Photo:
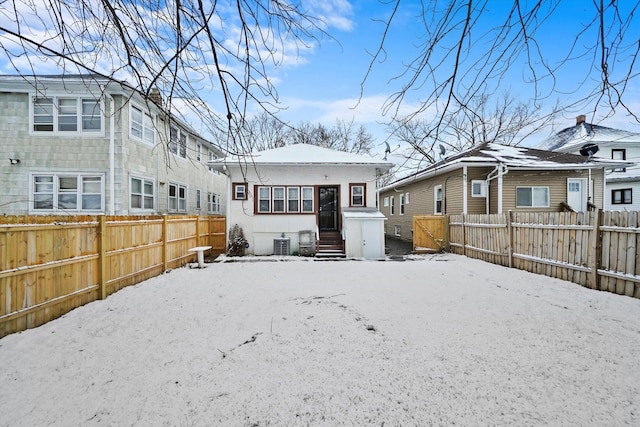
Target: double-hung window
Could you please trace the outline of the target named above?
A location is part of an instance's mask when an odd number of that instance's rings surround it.
[[[130,206],[132,210],[154,210],[155,199],[154,190],[154,182],[148,179],[133,177],[130,178]]]
[[[70,211],[77,212],[84,211],[99,212],[103,210],[103,177],[99,175],[65,174],[43,174],[33,175],[32,188],[32,210],[38,212],[45,212]]]
[[[626,160],[626,149],[613,149],[611,150],[612,160]],[[626,172],[626,168],[618,168],[613,170],[613,172]]]
[[[287,208],[288,212],[292,212],[292,213],[300,211],[300,187],[287,187]]]
[[[184,159],[188,158],[187,157],[187,135],[176,127],[170,127],[169,151],[174,154]]]
[[[201,191],[200,189],[196,189],[196,209],[199,210],[201,209]]]
[[[258,212],[263,213],[267,213],[271,212],[271,187],[258,187]]]
[[[442,200],[443,198],[443,189],[442,185],[438,185],[434,187],[434,213],[437,214],[442,214],[443,212]]]
[[[208,193],[207,196],[207,209],[208,213],[220,213],[220,195],[215,193]]]
[[[48,97],[32,97],[32,131],[35,133],[102,133],[102,123],[101,104],[100,99],[71,97],[61,97],[52,96]]]
[[[302,212],[310,213],[314,212],[314,187],[301,187],[302,195]]]
[[[247,200],[247,185],[244,183],[233,183],[232,186],[232,190],[233,200]]]
[[[272,187],[273,207],[273,213],[285,213],[285,187]]]
[[[390,215],[394,215],[395,213],[395,205],[394,196],[390,196],[389,201],[389,211]]]
[[[400,215],[404,215],[405,211],[405,194],[400,194],[399,197],[399,201],[400,205],[399,208],[399,213]]]
[[[187,190],[186,186],[179,184],[173,183],[169,183],[169,211],[176,212],[185,212],[187,205]]]
[[[360,207],[365,206],[365,184],[350,184],[350,202],[352,207]]]
[[[516,187],[516,207],[521,207],[544,208],[550,206],[549,195],[549,187]]]
[[[130,115],[130,132],[131,136],[144,142],[153,145],[155,141],[155,134],[152,116],[147,112],[141,108],[131,104]]]

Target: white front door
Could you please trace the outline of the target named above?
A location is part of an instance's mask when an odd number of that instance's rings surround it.
[[[574,211],[581,212],[585,212],[587,209],[587,180],[583,178],[567,178],[567,203]]]

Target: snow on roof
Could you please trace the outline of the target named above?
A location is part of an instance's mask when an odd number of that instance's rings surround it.
[[[536,148],[545,150],[556,151],[575,151],[587,143],[603,144],[601,143],[640,143],[640,133],[637,133],[583,122],[564,129],[540,143]]]
[[[287,164],[332,164],[371,165],[390,169],[394,164],[378,158],[331,149],[308,144],[295,144],[277,148],[244,155],[233,155],[216,161],[229,164],[238,164],[238,161],[252,162],[258,165],[265,165],[272,164],[276,165]]]
[[[443,172],[467,166],[495,166],[502,164],[512,169],[547,170],[558,170],[575,169],[606,168],[629,166],[631,163],[610,160],[593,158],[590,160],[580,155],[536,149],[526,147],[508,146],[492,143],[486,143],[445,159],[413,174],[396,181],[382,189],[382,191],[430,176],[435,176]]]

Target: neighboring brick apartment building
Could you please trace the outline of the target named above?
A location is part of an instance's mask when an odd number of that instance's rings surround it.
[[[226,177],[210,169],[206,162],[224,155],[216,146],[199,135],[184,122],[168,115],[161,105],[161,97],[157,90],[154,94],[155,103],[125,84],[94,76],[0,76],[0,150],[2,154],[0,164],[0,214],[92,214],[129,215],[166,213],[207,215],[224,213],[227,188]]]

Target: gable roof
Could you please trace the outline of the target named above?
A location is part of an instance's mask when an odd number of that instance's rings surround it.
[[[345,165],[358,165],[375,166],[387,172],[394,164],[374,157],[340,151],[308,144],[296,144],[286,146],[243,155],[232,155],[209,163],[212,166],[223,164],[229,165],[251,163],[258,165],[332,165],[338,164]]]
[[[640,133],[611,128],[594,124],[584,122],[580,122],[575,125],[564,129],[540,143],[536,148],[554,151],[558,150],[567,152],[570,151],[577,151],[584,145],[588,143],[593,143],[598,144],[615,142],[616,143],[640,143]]]
[[[438,175],[467,166],[480,167],[495,167],[501,165],[513,170],[566,170],[628,167],[634,163],[628,162],[594,158],[588,159],[580,155],[556,152],[525,147],[508,146],[492,143],[485,143],[447,158],[428,167],[398,180],[383,188],[382,191]]]

